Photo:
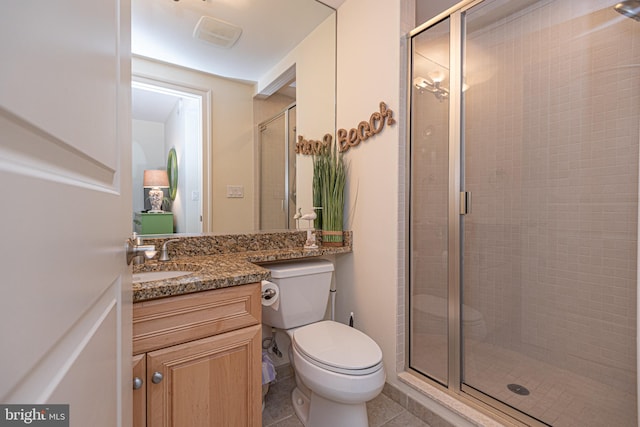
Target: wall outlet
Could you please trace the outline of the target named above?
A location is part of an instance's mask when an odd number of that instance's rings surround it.
[[[243,198],[244,196],[244,189],[243,185],[227,185],[227,198]]]

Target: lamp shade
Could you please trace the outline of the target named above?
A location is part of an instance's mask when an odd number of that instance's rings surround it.
[[[144,173],[143,184],[144,188],[155,188],[153,187],[162,188],[169,188],[169,183],[168,176],[166,170],[145,170]]]

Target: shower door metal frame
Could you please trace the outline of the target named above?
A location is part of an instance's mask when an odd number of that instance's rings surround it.
[[[407,36],[408,41],[407,46],[407,113],[409,129],[406,135],[407,141],[406,159],[407,171],[407,189],[411,195],[411,162],[412,76],[413,38],[429,28],[448,18],[450,22],[449,54],[450,86],[449,90],[448,163],[449,194],[448,199],[448,336],[448,377],[446,386],[422,373],[415,370],[410,366],[409,351],[405,351],[405,369],[410,373],[446,392],[454,395],[475,408],[481,411],[498,418],[510,417],[509,421],[517,425],[539,427],[548,426],[535,418],[467,385],[463,384],[463,343],[461,319],[463,268],[463,258],[464,214],[461,210],[461,197],[464,191],[464,137],[463,80],[464,50],[466,33],[465,26],[465,12],[486,0],[467,0],[461,2],[414,29]],[[408,309],[405,318],[406,335],[405,348],[409,350],[410,328],[410,283],[411,277],[410,266],[411,240],[410,229],[411,219],[409,202],[407,203],[406,216],[406,240],[405,249],[406,257],[405,268],[407,283],[405,287],[405,298]]]

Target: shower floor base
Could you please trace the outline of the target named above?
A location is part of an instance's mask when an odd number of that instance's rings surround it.
[[[636,396],[611,386],[532,358],[521,353],[482,342],[467,342],[464,370],[464,383],[551,425],[561,427],[600,427],[605,426],[628,427],[637,427],[636,406]],[[446,341],[441,337],[421,335],[420,339],[414,341],[413,354],[424,358],[431,354],[446,354]],[[519,384],[529,391],[529,395],[518,395],[508,388],[508,384]],[[437,365],[447,363],[442,359]]]

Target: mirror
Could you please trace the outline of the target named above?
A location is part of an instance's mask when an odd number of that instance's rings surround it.
[[[291,155],[285,147],[288,167],[281,187],[269,188],[264,168],[283,168],[262,158],[261,127],[294,105],[296,110],[293,132],[281,131],[292,149],[298,136],[308,139],[322,139],[323,135],[335,132],[335,45],[336,25],[335,10],[315,0],[280,0],[274,3],[255,0],[223,0],[155,2],[148,0],[132,0],[133,144],[133,174],[134,212],[144,211],[146,195],[140,177],[145,169],[158,169],[167,164],[169,150],[175,149],[177,161],[178,187],[172,209],[175,231],[181,233],[207,232],[236,233],[287,227],[283,221],[264,220],[264,206],[273,205],[286,219],[300,208],[304,214],[312,209],[311,185],[313,172],[311,156]],[[163,38],[180,26],[161,21],[175,15],[185,18],[194,26],[214,10],[215,18],[242,26],[242,34],[231,48],[222,48],[193,38],[194,28],[190,26],[187,37],[173,34],[174,41]],[[163,27],[154,31],[147,20],[151,15]],[[298,28],[302,22],[308,22],[306,28]],[[295,221],[289,221],[291,229],[296,227]],[[267,25],[273,21],[277,31]],[[270,33],[280,34],[272,40]],[[149,49],[141,40],[154,47]]]

